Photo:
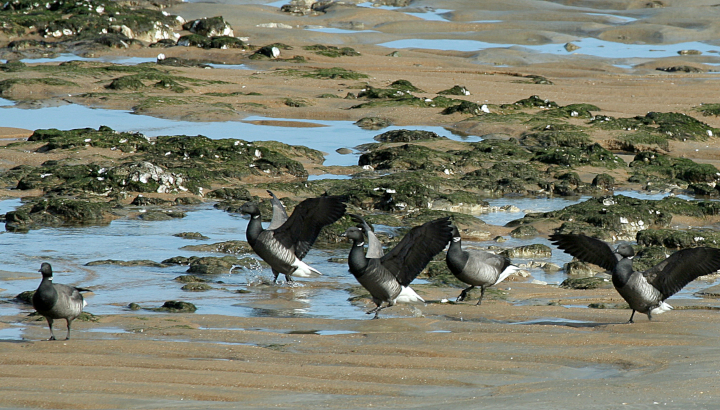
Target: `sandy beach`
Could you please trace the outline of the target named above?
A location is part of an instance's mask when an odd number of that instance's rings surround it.
[[[404,408],[435,409],[445,407],[531,409],[709,409],[719,407],[720,315],[715,298],[670,298],[675,310],[648,321],[644,315],[636,315],[636,323],[628,326],[629,309],[588,309],[590,303],[616,304],[624,302],[611,285],[595,290],[571,290],[519,280],[504,282],[478,307],[473,300],[455,304],[458,287],[413,286],[429,303],[385,309],[380,319],[334,320],[290,317],[239,317],[185,313],[168,314],[135,312],[99,316],[97,322],[74,322],[72,340],[49,342],[46,322],[27,317],[32,309],[24,305],[19,314],[0,316],[0,335],[22,327],[16,336],[0,339],[0,408],[126,409],[327,408]],[[409,6],[425,13],[430,8],[452,11],[443,21],[431,21],[397,11],[349,4],[315,16],[293,16],[261,1],[175,4],[165,10],[188,19],[222,15],[240,36],[257,45],[283,43],[293,47],[280,57],[304,56],[306,62],[248,61],[246,51],[174,47],[165,49],[137,48],[107,51],[120,56],[155,57],[160,51],[167,56],[249,65],[250,70],[210,70],[172,66],[173,74],[204,80],[183,104],[148,106],[141,114],[173,119],[235,121],[252,115],[281,119],[290,131],[299,124],[288,120],[354,120],[374,116],[390,118],[395,125],[435,125],[478,136],[496,133],[517,137],[528,128],[525,124],[468,122],[462,114],[444,115],[407,106],[351,109],[358,101],[343,98],[366,84],[381,88],[401,78],[426,91],[420,98],[460,84],[472,92],[463,98],[479,104],[506,104],[534,95],[564,104],[583,103],[598,105],[607,116],[628,117],[655,111],[688,113],[714,127],[720,127],[720,118],[698,114],[699,104],[718,102],[718,53],[629,59],[630,69],[609,59],[585,55],[581,49],[563,54],[538,53],[515,47],[476,51],[398,49],[399,57],[388,56],[394,49],[377,44],[408,39],[453,39],[525,45],[572,42],[587,37],[627,44],[646,43],[662,48],[674,43],[701,41],[720,46],[719,11],[712,1],[640,1],[482,1],[413,1]],[[78,87],[54,88],[38,100],[49,104],[59,100],[95,107],[132,110],[137,100],[104,96],[103,76],[91,79],[78,79]],[[705,141],[671,142],[669,154],[719,166],[720,142],[713,138]],[[311,78],[277,74],[284,69],[307,70],[340,67],[369,75],[361,80]],[[39,164],[53,158],[10,148],[0,153],[1,168]],[[321,56],[302,48],[313,43],[355,48],[362,56],[335,58]],[[293,307],[296,289],[281,287],[255,306]],[[0,145],[28,137],[33,129],[3,128],[0,118]],[[351,35],[304,30],[308,25],[330,28],[363,28],[366,32]],[[39,86],[15,89],[7,98],[30,102],[29,92],[45,90]],[[655,68],[684,65],[703,69],[697,73],[669,73]],[[107,151],[86,150],[78,154],[78,162],[109,155]],[[290,97],[312,101],[305,107],[291,107],[281,102]],[[304,279],[299,289],[328,286],[322,280]],[[630,24],[618,24],[604,12],[638,20]],[[550,79],[554,85],[530,83],[528,74]],[[259,95],[211,96],[205,93],[255,92]],[[716,221],[678,220],[677,224],[710,224]],[[2,189],[3,198],[21,195],[15,190]],[[227,104],[232,110],[212,110],[215,103]],[[269,23],[282,23],[292,28],[260,27]],[[351,302],[370,309],[368,298]],[[506,234],[509,228],[495,226],[493,233]],[[620,182],[628,172],[613,170]],[[342,98],[315,98],[322,94],[333,94]],[[592,138],[605,144],[602,132]],[[64,335],[64,322],[55,331]],[[4,273],[5,279],[21,273]]]

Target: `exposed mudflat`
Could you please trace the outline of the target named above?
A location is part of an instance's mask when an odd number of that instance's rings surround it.
[[[360,313],[356,319],[325,319],[298,317],[239,317],[211,314],[167,314],[130,312],[100,316],[97,322],[74,322],[72,340],[49,342],[46,323],[27,319],[29,308],[0,304],[0,408],[146,409],[267,408],[435,408],[451,406],[548,409],[715,408],[719,397],[720,321],[717,299],[669,299],[676,309],[649,322],[644,315],[636,315],[635,324],[627,325],[629,309],[587,309],[588,303],[618,304],[624,302],[612,287],[593,290],[571,290],[521,281],[505,283],[480,306],[439,302],[457,297],[458,287],[413,286],[429,303],[386,309],[377,321]],[[390,118],[396,125],[443,126],[472,135],[502,133],[516,137],[526,130],[524,125],[464,121],[467,116],[405,106],[348,109],[359,102],[343,97],[367,84],[380,88],[402,78],[433,95],[459,83],[472,93],[464,99],[481,104],[506,104],[535,94],[563,105],[585,103],[597,105],[605,116],[630,117],[654,111],[687,113],[717,128],[720,120],[695,111],[701,103],[718,103],[718,21],[720,10],[711,1],[482,1],[442,1],[414,1],[407,10],[346,6],[315,16],[292,16],[263,1],[178,4],[166,10],[186,19],[222,15],[241,37],[258,46],[278,42],[294,47],[281,53],[281,57],[304,56],[306,62],[248,61],[246,51],[185,48],[108,50],[107,55],[154,58],[160,51],[167,56],[246,65],[248,69],[167,68],[172,74],[200,80],[185,94],[149,89],[144,95],[107,91],[111,75],[77,75],[72,86],[47,87],[35,84],[14,88],[5,96],[29,107],[67,102],[95,107],[128,110],[157,117],[198,121],[225,121],[257,116],[281,119],[257,121],[289,128],[312,125],[289,120],[354,120],[374,116]],[[632,45],[672,51],[674,44],[700,42],[706,49],[699,55],[679,55],[673,51],[650,56],[609,58],[584,53],[582,38]],[[716,137],[700,142],[670,141],[669,155],[719,165],[720,145]],[[282,287],[265,298],[243,302],[254,309],[295,309],[299,304],[294,289]],[[10,149],[0,151],[0,168],[37,164],[62,156]],[[307,71],[338,66],[370,76],[362,80],[323,79],[281,74],[288,69]],[[312,43],[352,47],[362,56],[329,58],[301,48]],[[431,40],[457,40],[501,44],[483,49],[437,49]],[[0,145],[29,137],[34,127],[3,128],[3,111],[0,107]],[[576,42],[581,48],[572,52],[544,52],[536,47]],[[379,45],[402,40],[427,41],[428,48],[396,48]],[[87,148],[71,154],[80,162],[111,154]],[[35,277],[35,264],[22,272],[2,272],[7,281]],[[669,73],[655,68],[684,65],[699,68],[697,73]],[[170,98],[174,104],[140,104],[148,96]],[[546,76],[554,85],[532,84],[525,75]],[[284,100],[302,98],[312,102],[305,107],[289,107]],[[3,197],[34,195],[41,193],[2,189]],[[0,79],[40,74],[0,72]],[[258,27],[268,23],[285,23],[292,29]],[[598,172],[590,167],[579,173],[584,180]],[[703,225],[706,221],[686,219],[677,224]],[[325,285],[302,279],[307,289]],[[0,241],[12,241],[15,234],[2,233]],[[64,335],[64,324],[56,322],[56,334]],[[604,144],[604,134],[594,133],[592,138]],[[310,30],[306,26],[352,31]],[[369,309],[368,299],[354,302]],[[328,93],[343,98],[315,98]],[[507,227],[494,230],[507,235]],[[399,57],[387,56],[397,49]]]

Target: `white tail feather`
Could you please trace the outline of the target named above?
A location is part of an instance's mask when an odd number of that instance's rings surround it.
[[[395,302],[407,303],[416,302],[425,302],[425,300],[416,293],[412,288],[408,287],[402,287],[399,295],[395,300]]]
[[[522,269],[514,265],[509,265],[500,275],[496,281],[493,285],[496,285],[501,282],[508,277],[516,272],[521,270]]]
[[[305,263],[300,260],[296,258],[292,266],[297,268],[292,274],[292,276],[302,277],[304,278],[322,276],[321,272],[311,267]]]
[[[674,308],[670,305],[664,302],[660,302],[659,306],[652,309],[650,313],[653,315],[658,315],[669,311],[673,309]]]

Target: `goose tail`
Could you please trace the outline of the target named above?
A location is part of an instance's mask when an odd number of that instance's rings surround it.
[[[292,274],[293,276],[307,278],[320,276],[323,274],[307,264],[296,258],[292,266],[296,268]]]
[[[653,315],[658,315],[669,311],[673,309],[673,307],[665,302],[663,301],[656,307],[652,309],[650,313]]]
[[[409,287],[402,287],[399,295],[395,300],[395,302],[405,303],[418,302],[425,302],[425,300],[416,293],[413,289]]]
[[[493,285],[496,285],[511,275],[521,270],[522,269],[514,265],[509,265],[499,276],[498,278]]]

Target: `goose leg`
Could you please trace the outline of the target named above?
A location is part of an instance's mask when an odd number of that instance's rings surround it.
[[[272,269],[272,272],[274,276],[274,280],[273,283],[276,284],[279,276],[279,272],[274,269]]]
[[[472,284],[471,286],[463,290],[459,296],[457,297],[456,302],[464,301],[467,295],[467,292],[475,288],[474,284],[473,286]]]
[[[66,340],[68,340],[70,339],[70,335],[71,327],[72,320],[68,319],[66,319],[67,325],[67,331]]]
[[[481,305],[484,295],[485,290],[485,286],[481,286],[481,295],[476,305],[477,306]]]
[[[630,324],[634,323],[633,318],[636,311],[633,309],[631,316],[627,323]]]
[[[286,281],[288,284],[292,282],[294,282],[294,281],[290,275],[289,274],[285,274]]]
[[[53,341],[51,340],[56,340],[53,330],[53,319],[52,319],[48,317],[46,319],[48,323],[50,331],[51,331],[51,336],[48,340]]]

